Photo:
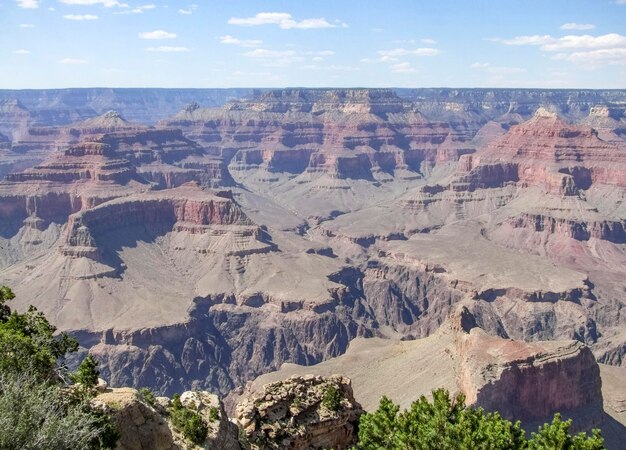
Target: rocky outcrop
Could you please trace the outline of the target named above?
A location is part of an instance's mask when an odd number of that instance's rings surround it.
[[[545,421],[558,411],[566,416],[577,416],[577,429],[594,427],[601,423],[603,407],[599,367],[590,349],[579,342],[573,341],[548,341],[527,343],[490,336],[475,325],[475,320],[467,310],[462,310],[457,320],[458,332],[456,342],[459,388],[466,396],[468,403],[482,407],[489,411],[498,411],[504,417],[511,420],[521,420],[527,423]]]
[[[165,397],[158,397],[152,404],[136,390],[128,388],[107,389],[92,400],[92,406],[112,416],[115,425],[120,434],[116,448],[120,450],[141,450],[145,449],[166,450],[191,450],[199,447],[189,441],[175,428],[170,419],[171,401]],[[199,414],[207,426],[208,434],[201,448],[209,450],[240,450],[237,426],[228,420],[221,401],[218,397],[204,391],[186,391],[180,397],[181,403]]]
[[[340,376],[324,377],[312,376],[293,377],[283,381],[265,385],[263,389],[240,402],[237,408],[237,421],[242,428],[245,439],[253,449],[279,448],[296,450],[333,448],[339,450],[347,449],[355,443],[358,420],[363,411],[353,396],[350,379]]]
[[[173,433],[165,417],[153,407],[140,399],[137,390],[129,388],[119,388],[109,390],[98,395],[92,402],[93,406],[111,415],[120,435],[116,448],[127,450],[142,450],[146,448],[152,448],[156,450],[174,450],[180,448],[175,445]]]

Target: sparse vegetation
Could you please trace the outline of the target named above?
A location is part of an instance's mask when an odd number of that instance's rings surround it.
[[[217,407],[212,406],[212,407],[209,408],[209,420],[212,422],[214,422],[219,420],[219,411]]]
[[[170,417],[173,425],[178,431],[182,433],[185,438],[195,444],[200,445],[206,440],[208,433],[208,427],[201,415],[197,412],[185,406],[181,403],[179,394],[174,394],[172,401],[172,406],[170,412]]]
[[[154,394],[150,389],[146,387],[143,387],[138,390],[138,395],[141,400],[147,404],[154,408],[156,407],[156,398]]]
[[[9,450],[16,449],[103,449],[114,448],[118,434],[109,416],[92,408],[90,404],[91,392],[73,389],[64,382],[67,378],[67,369],[63,363],[65,355],[78,349],[78,341],[64,333],[54,337],[56,328],[50,324],[42,313],[32,306],[23,314],[12,311],[6,303],[15,297],[12,291],[6,286],[0,286],[0,448]],[[73,375],[88,383],[93,383],[93,371],[98,364],[94,357]]]
[[[342,397],[341,399],[341,394],[339,390],[336,386],[330,385],[332,386],[327,387],[324,393],[324,398],[323,396],[322,402],[323,406],[327,408],[329,411],[336,412],[340,409],[341,403]]]
[[[559,415],[555,415],[553,422],[542,427],[527,440],[519,422],[513,423],[503,418],[497,413],[486,413],[480,408],[466,408],[464,396],[460,393],[453,399],[445,389],[433,390],[433,400],[431,404],[424,396],[412,403],[410,408],[400,413],[399,407],[386,397],[381,398],[378,410],[373,413],[363,415],[360,421],[357,448],[365,450],[385,449],[392,450],[407,450],[500,449],[515,450],[527,449],[540,450],[600,450],[604,448],[604,442],[598,429],[594,430],[591,436],[581,433],[575,436],[569,435],[570,421],[562,421]]]

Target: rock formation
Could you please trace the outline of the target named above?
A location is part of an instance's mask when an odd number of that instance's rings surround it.
[[[300,450],[333,448],[339,450],[347,449],[355,443],[358,420],[363,411],[353,397],[350,379],[340,376],[323,377],[317,376],[306,376],[302,377],[292,377],[283,381],[265,385],[261,390],[244,399],[237,407],[237,420],[243,431],[244,437],[251,445],[252,449],[263,449],[274,448]]]
[[[187,439],[175,427],[170,420],[171,400],[165,397],[158,397],[155,403],[151,404],[139,394],[137,390],[128,388],[109,389],[95,397],[92,401],[93,406],[102,410],[112,416],[115,425],[120,434],[117,444],[117,448],[127,450],[153,449],[158,450],[182,450],[199,448]],[[201,448],[209,450],[240,450],[237,426],[228,420],[222,404],[218,397],[204,391],[186,391],[180,397],[181,403],[199,413],[208,428],[208,435]]]
[[[481,406],[488,411],[498,411],[509,420],[521,420],[527,425],[533,426],[549,421],[556,411],[575,419],[575,429],[586,429],[603,424],[600,370],[589,348],[576,341],[541,341],[529,343],[489,335],[476,325],[476,320],[466,307],[461,307],[437,332],[426,338],[413,341],[395,341],[357,339],[343,356],[311,367],[286,364],[278,371],[264,375],[246,386],[243,397],[248,398],[248,393],[279,384],[276,380],[292,380],[309,373],[324,376],[343,368],[347,376],[353,378],[355,397],[363,402],[365,409],[374,410],[382,396],[386,395],[406,408],[422,395],[429,395],[435,388],[444,387],[452,393],[461,392],[465,394],[467,405]]]

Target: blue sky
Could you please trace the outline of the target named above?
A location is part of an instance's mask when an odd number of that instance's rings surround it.
[[[237,0],[170,0],[166,1],[106,0],[0,0],[0,88],[42,88],[103,86],[124,87],[282,87],[287,86],[462,87],[626,88],[626,0],[377,0],[299,0],[283,1]]]

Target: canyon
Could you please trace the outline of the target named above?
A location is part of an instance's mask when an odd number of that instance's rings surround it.
[[[540,358],[539,379],[553,401],[559,397],[559,367],[579,373],[577,386],[567,388],[558,410],[586,404],[601,412],[600,376],[623,380],[626,362],[626,201],[626,91],[453,89],[93,90],[0,91],[0,283],[14,288],[18,310],[35,304],[56,326],[77,336],[83,349],[99,357],[103,375],[114,386],[149,387],[164,395],[197,388],[227,395],[266,373],[296,364],[308,371],[340,360],[355,383],[355,395],[367,411],[384,392],[383,387],[369,387],[350,371],[350,352],[411,346],[459,352],[457,379],[445,368],[429,377],[437,384],[463,390],[479,405],[501,409],[512,418],[539,420],[551,412],[532,403],[537,393],[517,368],[499,376],[504,389],[471,391],[484,368],[503,363],[494,354],[515,360]],[[449,317],[461,308],[475,325],[452,344]],[[501,395],[503,390],[524,400],[522,411]],[[402,396],[405,405],[425,393],[423,389]],[[601,413],[587,417],[596,426],[604,420]],[[542,351],[558,355],[541,360]]]

